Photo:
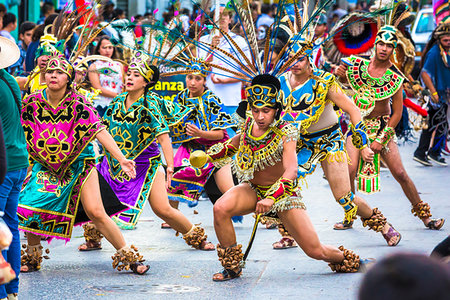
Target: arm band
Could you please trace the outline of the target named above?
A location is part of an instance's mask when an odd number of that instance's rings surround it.
[[[367,130],[365,124],[361,121],[359,121],[355,126],[351,125],[351,130],[352,142],[357,149],[361,150],[368,146],[368,137],[366,132]]]
[[[274,183],[267,191],[265,197],[267,199],[272,199],[275,203],[281,200],[292,196],[294,185],[294,181],[286,178],[281,177],[281,178]]]
[[[223,143],[218,143],[212,146],[207,150],[207,154],[213,164],[217,167],[222,167],[232,162],[231,158],[238,150],[235,146],[231,144],[232,140],[231,138]]]
[[[395,135],[395,131],[394,128],[387,126],[382,130],[382,132],[376,137],[375,141],[379,142],[381,145],[386,146],[389,142]]]

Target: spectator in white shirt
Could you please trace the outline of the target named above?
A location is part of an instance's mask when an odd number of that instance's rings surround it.
[[[218,96],[224,105],[227,113],[233,113],[241,100],[241,81],[237,79],[230,73],[217,69],[212,69],[213,74],[208,75],[207,80],[207,87],[217,96]],[[224,7],[220,7],[220,18],[218,24],[219,28],[228,34],[231,39],[241,48],[249,59],[251,58],[247,43],[244,38],[234,33],[229,30],[233,17],[233,11],[224,9]],[[243,64],[246,64],[244,58],[240,56],[238,50],[233,47],[221,33],[217,30],[213,29],[212,33],[200,38],[200,42],[204,42],[214,45],[238,58]],[[198,49],[199,58],[206,60],[211,61],[215,64],[231,69],[220,57],[225,57],[224,55],[219,53],[215,54],[208,53],[205,49]],[[230,58],[226,60],[231,62]]]

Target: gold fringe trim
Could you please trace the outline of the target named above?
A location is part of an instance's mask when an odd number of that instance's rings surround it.
[[[346,158],[348,163],[349,159],[349,157],[347,151],[345,150],[338,150],[340,151],[332,152],[334,153],[328,152],[324,159],[326,159],[328,163],[339,162],[344,162]]]

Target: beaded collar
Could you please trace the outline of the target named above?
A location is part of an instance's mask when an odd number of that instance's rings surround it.
[[[375,102],[391,98],[401,87],[404,79],[400,74],[396,67],[392,66],[386,70],[385,74],[379,78],[375,78],[369,75],[368,70],[370,60],[361,57],[351,56],[350,60],[352,64],[348,69],[346,75],[352,89],[355,93],[353,97],[354,102],[360,109],[363,116],[368,116],[375,106]]]

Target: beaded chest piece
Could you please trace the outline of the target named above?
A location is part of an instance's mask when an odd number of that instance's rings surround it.
[[[283,152],[283,136],[286,136],[286,142],[298,139],[298,131],[293,125],[282,120],[278,121],[270,127],[264,134],[259,137],[255,137],[251,135],[254,122],[253,118],[248,118],[245,124],[241,134],[239,149],[236,155],[234,167],[240,182],[251,180],[254,176],[254,172],[263,170],[268,167],[272,166],[281,161]]]
[[[352,64],[347,71],[347,78],[354,93],[353,100],[360,110],[363,117],[369,115],[375,107],[376,101],[379,101],[391,98],[401,87],[404,79],[398,72],[397,74],[395,67],[388,68],[383,76],[376,78],[369,75],[368,70],[370,60],[355,56],[351,56],[350,60]]]

